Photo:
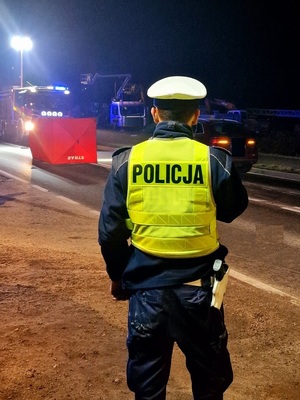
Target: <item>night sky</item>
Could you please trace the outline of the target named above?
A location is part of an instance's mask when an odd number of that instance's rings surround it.
[[[55,0],[0,0],[0,88],[20,82],[20,54],[10,47],[10,38],[16,34],[30,35],[35,47],[24,55],[24,80],[38,85],[64,83],[71,88],[80,83],[80,73],[122,74],[131,73],[133,82],[142,84],[147,89],[155,80],[171,75],[188,75],[200,80],[207,86],[209,98],[218,98],[233,102],[238,108],[255,107],[285,109],[300,109],[299,81],[300,17],[296,0],[288,0],[278,3],[266,0]]]

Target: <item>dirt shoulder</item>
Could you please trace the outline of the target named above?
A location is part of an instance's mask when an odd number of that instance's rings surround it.
[[[255,168],[268,170],[275,171],[279,171],[285,173],[290,173],[295,175],[299,175],[297,180],[300,180],[300,157],[295,157],[283,156],[271,154],[259,153],[258,160],[254,167]]]
[[[109,282],[97,243],[97,229],[98,215],[83,206],[66,202],[47,192],[43,192],[32,186],[0,175],[0,232],[1,236],[0,253],[0,356],[0,400],[30,400],[106,400],[133,399],[127,388],[125,375],[127,354],[125,344],[126,338],[127,302],[113,302],[109,292]],[[225,395],[225,400],[298,400],[300,391],[299,374],[299,307],[291,303],[290,299],[260,290],[231,277],[225,300],[227,326],[230,334],[229,343],[235,376],[234,382]],[[176,347],[168,390],[168,400],[191,400],[191,394],[189,378],[185,370],[183,357]]]

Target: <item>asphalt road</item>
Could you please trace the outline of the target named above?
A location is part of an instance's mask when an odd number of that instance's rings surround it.
[[[231,249],[229,260],[236,266],[238,272],[267,284],[271,281],[273,286],[292,296],[298,291],[299,277],[300,239],[300,225],[299,188],[295,187],[285,180],[271,179],[266,177],[255,180],[252,176],[251,180],[246,179],[245,183],[249,195],[250,203],[246,212],[231,224],[219,223],[220,240]],[[109,170],[98,165],[50,165],[46,163],[33,161],[29,148],[4,144],[0,144],[0,173],[29,184],[40,190],[51,192],[57,197],[65,201],[82,204],[90,208],[93,212],[98,213],[101,206],[103,189]],[[98,155],[102,158],[109,158],[110,151],[99,152]]]
[[[15,149],[0,145],[0,199],[1,237],[2,320],[1,348],[4,362],[0,379],[0,397],[24,399],[59,398],[81,398],[83,393],[91,399],[128,397],[124,378],[126,326],[126,304],[114,303],[109,294],[109,284],[97,242],[97,227],[98,211],[83,206],[74,196],[80,193],[84,202],[90,193],[90,187],[97,183],[98,171],[109,172],[100,166],[59,166],[33,165],[28,149]],[[251,198],[249,207],[243,215],[231,224],[218,224],[221,241],[229,247],[228,263],[231,268],[231,277],[226,295],[226,318],[230,336],[229,344],[235,372],[234,384],[225,396],[231,399],[275,399],[296,400],[299,377],[298,367],[299,363],[297,325],[299,318],[299,232],[292,230],[300,224],[295,211],[282,211],[274,196],[277,192],[266,184],[266,202],[258,202],[260,182],[256,187],[258,197]],[[168,396],[173,399],[190,399],[190,380],[184,368],[184,357],[175,350]],[[100,178],[98,190],[102,190],[104,180]],[[68,197],[61,195],[63,189]]]
[[[231,268],[230,290],[227,295],[228,317],[230,329],[230,344],[237,368],[235,382],[243,384],[244,392],[238,387],[232,398],[247,392],[244,397],[250,398],[249,391],[255,393],[253,398],[269,398],[270,392],[278,385],[285,399],[291,398],[291,392],[296,393],[298,380],[297,326],[300,302],[299,287],[300,228],[299,185],[283,176],[271,177],[254,172],[243,177],[249,195],[250,205],[243,215],[230,224],[218,223],[220,239],[229,249],[227,261]],[[69,293],[74,313],[75,324],[64,332],[77,332],[80,314],[76,314],[82,304],[91,305],[94,313],[95,304],[101,304],[102,316],[108,312],[106,297],[95,285],[95,273],[83,264],[90,257],[78,257],[76,251],[93,255],[99,251],[96,245],[97,221],[104,186],[109,170],[111,151],[102,144],[97,156],[105,165],[55,165],[34,161],[28,148],[0,143],[0,207],[0,217],[2,221],[3,250],[7,250],[7,243],[12,243],[15,262],[7,275],[7,260],[2,256],[4,282],[19,282],[11,298],[16,302],[17,318],[11,318],[7,312],[7,324],[3,324],[3,349],[7,351],[7,360],[24,353],[19,349],[29,350],[28,337],[20,336],[21,331],[39,341],[38,352],[34,346],[41,367],[40,336],[32,335],[33,325],[31,320],[26,329],[22,320],[22,329],[11,329],[10,320],[19,325],[18,317],[31,314],[27,310],[33,310],[32,299],[24,295],[24,303],[28,308],[20,308],[20,279],[28,280],[28,265],[35,273],[29,287],[46,298],[43,289],[51,276],[55,293],[60,286],[65,313],[65,301]],[[60,349],[65,361],[65,338],[58,323],[60,336],[50,335],[46,341],[57,358]],[[37,321],[38,332],[45,331],[45,326],[41,324],[41,311],[47,309],[46,318],[53,324],[53,313],[49,314],[47,305],[38,300],[34,311]],[[81,349],[80,360],[75,358],[64,364],[74,376],[74,370],[79,372],[79,379],[83,377],[80,361],[88,365]],[[94,315],[88,324],[80,323],[88,338],[86,349],[90,350],[93,339],[92,324],[96,320]],[[66,393],[74,387],[65,386],[65,371],[57,368],[57,377],[54,381],[56,388],[61,379],[61,387],[67,387]],[[53,379],[51,360],[46,350],[44,374]],[[111,312],[109,321],[120,321],[123,315],[114,308]],[[12,339],[17,334],[20,339],[16,353],[12,351]],[[86,284],[86,294],[79,283],[92,273],[92,277]],[[97,349],[110,341],[101,336],[97,340]],[[30,244],[27,257],[20,251],[25,242]],[[74,260],[66,269],[66,254],[73,254]],[[51,297],[51,311],[55,311],[58,300]],[[49,250],[62,246],[62,252],[54,255]],[[44,246],[44,255],[38,254],[44,240],[48,242]],[[42,397],[46,386],[39,386],[37,390]],[[29,379],[25,375],[26,397],[29,387]],[[48,268],[51,256],[55,262],[52,269]],[[74,302],[77,290],[81,304]],[[118,380],[117,386],[120,393],[125,393]],[[74,355],[74,341],[68,335]],[[16,384],[20,394],[21,387],[19,378]],[[122,331],[119,325],[114,327],[114,332]],[[12,190],[4,190],[8,181]],[[103,358],[99,353],[100,371]],[[19,363],[24,376],[24,363]],[[284,399],[281,395],[275,395],[274,399]],[[275,371],[270,368],[271,362],[276,366]],[[100,318],[100,333],[104,321]],[[98,379],[101,385],[108,381]],[[97,215],[90,218],[91,212]],[[131,140],[140,139],[133,136]]]

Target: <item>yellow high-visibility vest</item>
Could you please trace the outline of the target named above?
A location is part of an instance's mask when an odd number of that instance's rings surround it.
[[[127,222],[127,226],[133,230],[131,240],[133,245],[144,252],[160,257],[171,258],[188,258],[208,255],[219,247],[216,217],[216,208],[211,189],[209,147],[193,140],[186,138],[162,139],[156,138],[136,145],[132,148],[129,158],[128,169],[128,182],[127,207],[130,218]]]

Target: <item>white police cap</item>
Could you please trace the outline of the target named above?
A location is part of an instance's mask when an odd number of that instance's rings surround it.
[[[148,89],[147,94],[150,98],[165,100],[189,100],[202,99],[207,95],[207,91],[205,86],[199,81],[195,79],[189,77],[183,76],[170,76],[162,79],[156,82]]]

